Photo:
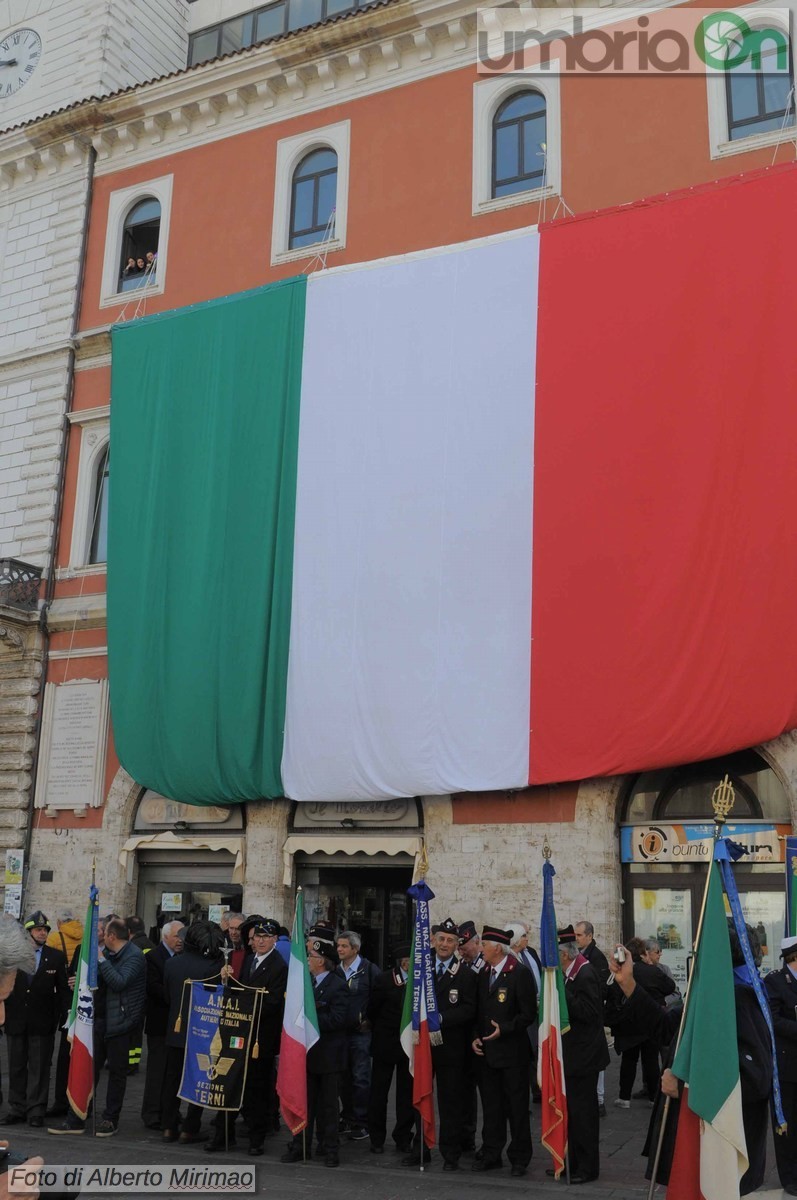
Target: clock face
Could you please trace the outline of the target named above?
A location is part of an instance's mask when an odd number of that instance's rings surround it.
[[[42,44],[40,36],[31,28],[22,28],[7,34],[0,43],[0,101],[14,94],[22,88],[32,76],[40,62],[42,53]]]

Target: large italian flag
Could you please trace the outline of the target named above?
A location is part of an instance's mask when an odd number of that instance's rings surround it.
[[[797,322],[797,170],[793,166],[683,195],[473,243],[331,270],[113,328],[108,620],[113,732],[121,761],[137,782],[185,801],[213,803],[276,795],[323,802],[489,790],[652,768],[716,755],[765,741],[797,725],[797,632],[791,607],[797,579],[791,515],[797,508],[797,405],[792,403],[792,332]],[[730,247],[755,229],[755,287]]]
[[[732,1200],[740,1195],[740,1181],[748,1166],[742,1111],[733,972],[719,865],[712,861],[702,933],[690,984],[682,1038],[671,1070],[685,1085],[679,1108],[676,1141],[666,1200]]]

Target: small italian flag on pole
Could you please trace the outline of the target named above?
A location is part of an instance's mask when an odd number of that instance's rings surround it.
[[[747,1150],[743,1124],[733,972],[720,869],[715,860],[711,865],[703,927],[690,985],[682,1038],[671,1071],[685,1084],[680,1106],[674,1153],[666,1200],[733,1200],[740,1196],[740,1181],[748,1166]]]
[[[296,1135],[306,1128],[308,1119],[306,1063],[307,1054],[319,1039],[318,1021],[312,984],[308,967],[304,934],[303,895],[299,888],[292,931],[290,957],[277,1081],[277,1092],[280,1098],[282,1116],[291,1133]]]
[[[97,987],[98,937],[98,890],[92,881],[77,970],[71,1008],[67,1024],[67,1036],[71,1047],[67,1087],[67,1097],[74,1112],[82,1119],[86,1119],[94,1088],[94,1048],[93,1044],[94,1010],[94,997]]]
[[[569,1030],[569,1019],[562,971],[559,961],[553,891],[554,868],[547,857],[543,867],[543,899],[540,946],[542,970],[539,1016],[539,1046],[537,1068],[537,1077],[542,1099],[540,1142],[551,1153],[556,1180],[560,1177],[565,1165],[568,1142],[568,1116],[563,1061],[562,1035]]]

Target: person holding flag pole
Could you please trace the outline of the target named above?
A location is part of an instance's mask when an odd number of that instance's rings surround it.
[[[772,1087],[777,1124],[782,1126],[782,1110],[773,1063],[771,1021],[752,953],[730,863],[742,850],[722,840],[721,831],[734,802],[734,792],[727,776],[714,791],[715,851],[709,868],[695,943],[695,959],[684,1001],[684,1011],[677,1038],[671,1070],[665,1070],[661,1085],[665,1096],[648,1197],[652,1200],[659,1174],[668,1116],[683,1087],[669,1172],[667,1200],[731,1200],[756,1189],[764,1176],[765,1146],[759,1123]],[[610,967],[623,992],[638,1005],[638,1020],[666,1041],[666,1017],[634,984],[629,964],[611,960]],[[728,893],[733,925],[730,938],[722,886]],[[732,957],[732,943],[736,948],[735,963]]]
[[[541,1142],[553,1158],[553,1176],[558,1180],[564,1169],[569,1184],[568,1137],[568,1118],[562,1037],[570,1029],[563,974],[560,963],[553,892],[553,879],[556,873],[551,861],[551,850],[546,838],[543,848],[543,900],[540,924],[540,956],[542,971],[540,990],[537,1080],[541,1095]]]
[[[303,957],[300,947],[302,912],[297,896],[297,913],[294,923],[277,1087],[286,1123],[293,1132],[293,1139],[280,1161],[287,1163],[306,1161],[308,1145],[315,1127],[319,1153],[325,1158],[326,1168],[339,1167],[338,1097],[340,1077],[346,1066],[349,993],[345,979],[336,971],[339,963],[333,930],[320,925],[308,931]],[[304,1067],[305,1073],[304,1091],[299,1077]]]
[[[408,894],[415,902],[415,927],[409,974],[411,985],[407,986],[401,1024],[400,1042],[409,1060],[409,1069],[413,1079],[412,1100],[420,1118],[419,1157],[419,1168],[422,1172],[430,1159],[436,1138],[433,1093],[432,1045],[442,1044],[433,973],[429,910],[429,903],[435,896],[424,880],[429,865],[424,847],[421,853],[417,870],[420,877],[408,890]]]

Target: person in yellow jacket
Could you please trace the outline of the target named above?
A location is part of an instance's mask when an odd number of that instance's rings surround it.
[[[50,932],[47,938],[46,945],[61,951],[65,956],[67,966],[71,963],[75,950],[81,945],[83,934],[83,926],[81,921],[75,917],[71,909],[64,909],[59,912],[56,922],[56,928]]]

